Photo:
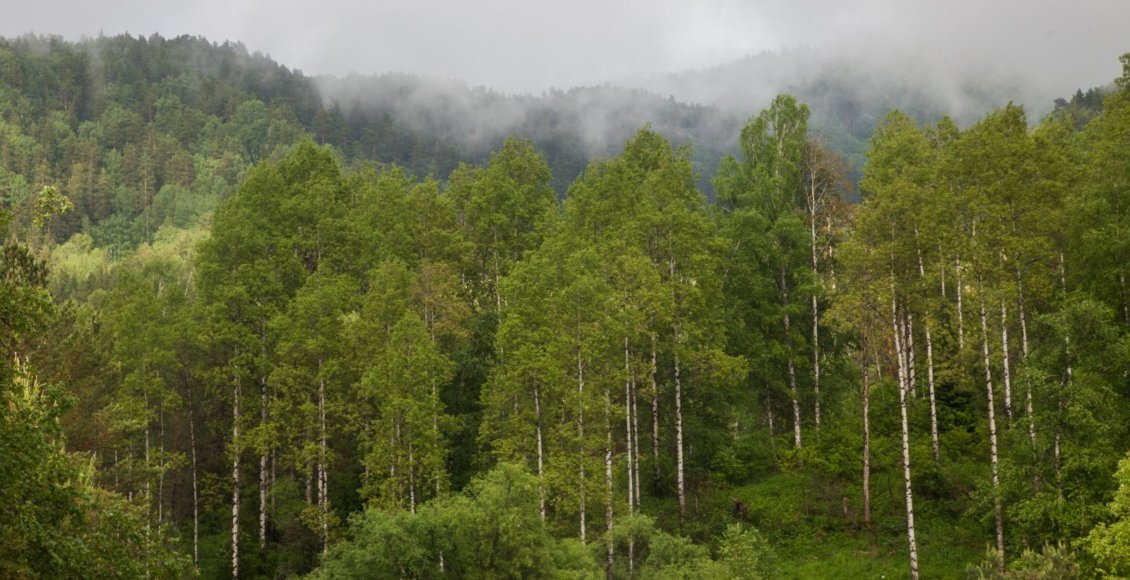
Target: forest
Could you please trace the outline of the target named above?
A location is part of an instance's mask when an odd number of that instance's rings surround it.
[[[0,344],[0,577],[61,578],[1118,578],[1130,576],[1130,56],[1110,86],[1080,90],[1039,120],[1010,103],[968,124],[891,110],[870,129],[861,166],[814,127],[809,106],[784,94],[744,122],[707,107],[606,87],[521,98],[520,120],[499,132],[472,115],[510,97],[482,91],[437,113],[413,100],[426,84],[404,76],[347,80],[359,104],[323,99],[318,82],[237,44],[126,35],[77,41],[31,36],[0,41]],[[577,126],[598,103],[623,123],[598,135]],[[646,110],[646,120],[614,113]],[[481,123],[477,137],[455,134]]]

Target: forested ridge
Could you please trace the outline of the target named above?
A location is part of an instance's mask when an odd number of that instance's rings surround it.
[[[890,112],[874,129],[860,174],[811,127],[809,107],[785,94],[743,124],[710,109],[608,88],[531,98],[510,137],[482,119],[478,136],[456,138],[450,122],[509,98],[484,91],[424,124],[397,121],[427,112],[410,76],[343,80],[358,98],[326,103],[312,81],[234,43],[122,36],[71,43],[39,36],[0,41],[0,180],[6,241],[0,252],[0,466],[0,577],[584,577],[646,578],[879,577],[1081,578],[1130,576],[1130,305],[1125,270],[1130,254],[1130,54],[1112,88],[1078,92],[1041,120],[1010,104],[966,126]],[[615,147],[578,128],[590,102],[604,94],[623,107],[653,99],[656,118]],[[394,87],[368,105],[362,94]]]

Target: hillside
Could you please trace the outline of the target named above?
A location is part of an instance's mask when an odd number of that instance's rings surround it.
[[[607,157],[640,126],[649,123],[676,142],[694,145],[700,182],[705,188],[722,155],[733,150],[736,119],[710,108],[685,105],[640,91],[600,87],[549,93],[540,97],[506,96],[452,82],[400,75],[315,80],[234,43],[217,44],[194,37],[102,37],[71,43],[52,37],[28,37],[0,41],[0,117],[4,124],[0,146],[0,169],[8,205],[20,205],[44,184],[57,183],[76,203],[78,210],[52,226],[52,233],[60,242],[79,229],[90,232],[99,246],[133,246],[167,220],[182,227],[206,213],[231,190],[248,168],[304,134],[336,147],[349,162],[395,163],[420,176],[446,177],[460,162],[481,163],[510,135],[531,139],[548,160],[560,195],[591,159]]]
[[[950,63],[941,55],[929,60],[920,56],[881,54],[866,55],[853,51],[833,53],[826,50],[795,48],[776,52],[764,52],[712,67],[641,78],[623,79],[624,83],[686,102],[708,104],[745,118],[767,106],[776,94],[789,93],[811,108],[813,125],[836,150],[849,159],[856,170],[862,167],[866,151],[866,142],[875,126],[889,110],[899,109],[920,122],[933,123],[945,116],[951,117],[961,126],[967,126],[991,111],[1012,102],[1025,105],[1032,119],[1037,120],[1051,110],[1053,99],[1076,89],[1062,86],[1059,93],[1049,93],[1044,86],[1016,75],[991,70],[986,66]]]
[[[120,36],[73,43],[36,36],[0,42],[0,465],[0,577],[247,578],[911,578],[1074,579],[1130,576],[1130,289],[1130,53],[1110,89],[1078,91],[1040,120],[1011,103],[968,118],[934,120],[933,91],[906,93],[909,113],[876,109],[899,92],[860,93],[858,76],[826,76],[804,84],[816,108],[781,94],[747,118],[639,90],[598,87],[515,96],[412,75],[312,79],[234,43]],[[817,123],[830,117],[866,143],[867,158],[853,170]]]

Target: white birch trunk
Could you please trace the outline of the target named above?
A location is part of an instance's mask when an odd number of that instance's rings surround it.
[[[408,427],[408,440],[407,444],[408,462],[409,486],[409,501],[410,513],[414,514],[416,509],[416,487],[415,474],[414,449],[410,424]]]
[[[195,439],[195,424],[192,398],[190,395],[189,406],[190,447],[191,455],[192,496],[193,500],[193,565],[199,567],[199,501],[198,482],[197,463]]]
[[[893,273],[892,271],[891,286],[892,290],[891,309],[891,321],[898,365],[898,382],[900,406],[901,432],[901,439],[907,527],[908,549],[911,579],[917,579],[919,574],[914,519],[911,467],[909,447],[909,430],[907,412],[907,395],[909,380],[907,374],[907,365],[903,362],[904,358],[899,319],[897,303],[897,295]]]
[[[1021,332],[1021,343],[1022,363],[1026,362],[1029,353],[1027,327],[1025,313],[1023,287],[1021,271],[1018,266],[1017,271],[1018,303],[1018,314]],[[1036,433],[1034,423],[1033,398],[1032,394],[1031,381],[1026,385],[1025,396],[1025,411],[1027,419],[1027,429],[1030,443],[1034,448],[1036,444]]]
[[[638,387],[635,374],[633,372],[631,380],[631,402],[632,424],[631,426],[633,447],[631,453],[633,457],[634,467],[633,471],[634,475],[634,487],[635,495],[634,500],[635,510],[639,511],[641,490],[640,485],[640,466],[638,412],[637,396],[638,392]]]
[[[927,320],[924,324],[925,335],[927,346],[927,367],[928,389],[931,429],[931,438],[933,457],[936,465],[940,463],[940,446],[938,430],[935,385],[935,378],[933,360],[933,345],[929,322]]]
[[[869,407],[870,376],[866,345],[864,345],[862,356],[863,360],[862,410],[863,430],[863,478],[862,482],[863,504],[863,521],[865,526],[870,528],[871,522],[870,461],[871,457],[870,442]]]
[[[905,323],[906,336],[905,347],[905,355],[907,360],[908,374],[908,391],[910,396],[917,398],[916,383],[916,359],[914,347],[913,316],[908,306],[906,310]]]
[[[157,526],[159,533],[163,523],[163,497],[165,466],[165,447],[164,449],[165,435],[163,409],[158,410],[159,417],[158,446],[157,456],[158,465],[157,520]]]
[[[940,448],[937,424],[937,419],[932,335],[929,316],[922,322],[926,341],[928,393],[929,400],[931,427],[931,440],[933,456],[936,465],[940,463]],[[918,261],[920,278],[925,286],[925,268],[920,248],[918,248]],[[944,266],[942,272],[942,298],[945,299]],[[915,227],[916,247],[918,232]]]
[[[544,522],[546,518],[546,504],[544,474],[544,455],[542,425],[542,417],[540,399],[540,387],[535,383],[534,388],[534,396],[536,427],[537,467],[537,472],[539,483],[539,512],[541,520]]]
[[[659,422],[659,413],[657,375],[657,365],[656,338],[654,334],[650,337],[652,342],[649,376],[651,396],[652,426],[653,476],[653,489],[658,489],[661,478],[659,460],[660,435]]]
[[[983,283],[978,290],[981,296],[980,314],[981,318],[983,365],[984,363],[989,426],[991,471],[996,539],[997,548],[1003,562],[1005,557],[1004,546],[1003,517],[1000,493],[1000,485],[998,463],[998,443],[997,438],[994,397],[992,383],[991,362],[988,339],[987,318],[984,302]]]
[[[813,359],[814,421],[815,427],[818,432],[821,425],[820,390],[820,378],[819,317],[818,302],[816,292],[812,293],[811,299],[812,319],[812,339]],[[817,200],[815,178],[814,174],[811,178],[809,193],[809,209],[811,256],[811,266],[814,280],[818,283],[820,279],[818,267],[816,225],[816,208]]]
[[[580,350],[578,350],[577,356],[579,407],[577,423],[578,428],[579,448],[579,533],[582,544],[586,542],[586,506],[584,452],[584,370]]]
[[[773,448],[775,454],[775,419],[773,411],[771,392],[766,391],[766,419],[770,444]]]
[[[674,346],[673,350],[674,368],[676,439],[676,457],[677,489],[680,519],[680,530],[685,524],[686,498],[685,494],[684,465],[683,422],[682,412],[680,363],[678,353],[678,346],[679,338],[677,325],[674,329]]]
[[[680,531],[684,528],[685,522],[686,502],[684,460],[684,435],[683,430],[681,374],[679,352],[680,335],[677,322],[673,327],[673,340],[672,347],[675,394],[676,444],[676,456],[677,492],[679,504],[680,524]],[[675,291],[676,267],[673,255],[670,256],[669,263],[669,269],[673,303],[678,309],[678,298]]]
[[[812,306],[813,323],[812,330],[813,350],[814,406],[814,414],[815,428],[819,431],[821,424],[820,389],[821,368],[820,363],[819,335],[818,312],[818,305],[815,293],[811,298]]]
[[[794,442],[794,447],[799,448],[803,447],[801,424],[801,416],[794,358],[791,339],[789,335],[791,323],[789,314],[786,309],[783,319],[785,334],[785,340],[789,347],[787,351],[787,373],[790,391],[790,397],[793,410]],[[780,279],[783,307],[787,309],[789,300],[789,296],[785,272],[782,268],[780,275]]]
[[[268,479],[269,475],[268,468],[269,449],[270,443],[264,445],[261,451],[259,465],[259,548],[266,548]],[[266,428],[268,424],[268,394],[266,376],[260,380],[261,390],[261,424]]]
[[[150,422],[149,415],[150,409],[148,392],[143,392],[145,408],[144,449],[144,461],[146,473],[143,487],[146,507],[146,532],[148,535],[152,521],[152,510],[151,479],[149,472],[151,466],[150,437]]]
[[[956,260],[956,282],[957,286],[956,291],[957,301],[958,329],[959,349],[964,349],[965,345],[964,320],[963,311],[963,299],[964,289],[962,279],[962,270],[960,256]]]
[[[394,431],[390,436],[390,449],[396,450],[396,453],[390,462],[390,479],[396,482],[396,502],[398,507],[402,505],[403,497],[403,484],[402,480],[397,479],[397,467],[400,461],[401,426],[401,420],[398,416],[393,418],[394,426]]]
[[[909,383],[904,344],[902,340],[902,325],[900,322],[901,318],[898,311],[897,298],[892,298],[892,324],[894,336],[896,363],[897,379],[900,385],[904,385]],[[897,296],[893,279],[892,280],[892,295]]]
[[[1061,438],[1062,434],[1061,419],[1058,419],[1054,436],[1053,450],[1054,458],[1054,466],[1059,492],[1062,495],[1061,450]],[[1066,373],[1066,380],[1069,385],[1073,379],[1073,369],[1071,364],[1070,345],[1070,334],[1064,336],[1065,342],[1065,352],[1067,360]],[[1059,250],[1059,269],[1061,289],[1065,297],[1067,293],[1066,282],[1065,262],[1063,251]],[[1065,404],[1062,397],[1056,402],[1060,417],[1062,417]]]
[[[438,425],[438,413],[433,410],[432,417],[433,451],[438,457],[443,457],[442,449],[440,447],[441,434]],[[431,387],[431,395],[433,400],[436,404],[440,403],[436,378],[436,370],[434,364],[429,370],[429,375]],[[437,349],[439,348],[434,331],[434,314],[426,314],[429,318],[428,324],[430,339],[432,343]],[[435,497],[440,497],[441,493],[441,485],[442,475],[438,469],[434,475],[434,483]],[[443,559],[441,553],[439,564],[442,572],[443,567]]]
[[[625,379],[625,425],[627,452],[626,457],[626,462],[628,513],[630,514],[634,512],[635,492],[634,487],[635,483],[634,474],[636,467],[633,463],[633,440],[632,415],[631,368],[629,358],[630,354],[628,337],[625,337],[624,344]]]
[[[1007,307],[1002,299],[1001,306],[1001,328],[1003,372],[1004,396],[1004,408],[1007,419],[1011,420],[1013,416],[1012,408],[1011,387],[1011,379],[1009,349],[1008,330]]]
[[[946,287],[946,272],[947,268],[943,259],[939,269],[940,273],[941,296],[944,304],[948,299]],[[939,243],[939,255],[944,256],[941,243]]]
[[[905,495],[908,547],[910,574],[912,579],[917,580],[919,576],[918,560],[914,518],[911,465],[909,442],[907,398],[907,384],[902,383],[899,391],[900,399],[901,441]]]
[[[320,439],[319,444],[319,462],[318,466],[319,488],[319,500],[323,548],[323,554],[328,550],[328,510],[327,449],[326,408],[325,385],[323,370],[323,360],[319,358],[319,399],[318,404]]]
[[[896,359],[897,380],[901,388],[905,388],[905,386],[908,382],[904,351],[902,339],[902,326],[900,323],[897,295],[893,272],[892,271],[891,287],[892,291],[891,312],[891,319]]]
[[[232,525],[231,530],[232,552],[232,579],[239,579],[239,536],[240,514],[240,392],[240,383],[238,375],[233,382],[233,406],[232,447],[233,460],[232,467]]]
[[[605,394],[606,428],[606,446],[604,462],[605,463],[606,543],[607,558],[606,567],[607,574],[611,577],[614,555],[614,546],[612,537],[613,529],[614,502],[613,489],[613,475],[612,471],[613,463],[612,403],[610,393],[606,387]]]

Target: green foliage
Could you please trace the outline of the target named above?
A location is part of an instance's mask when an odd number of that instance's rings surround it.
[[[1100,523],[1083,539],[1082,546],[1094,561],[1094,568],[1101,577],[1123,577],[1130,573],[1130,456],[1121,460],[1115,477],[1119,485],[1113,500],[1109,506],[1109,514],[1113,519],[1108,523]]]
[[[0,502],[7,507],[0,516],[0,573],[14,577],[56,577],[109,576],[139,578],[152,574],[168,577],[188,576],[190,567],[186,558],[174,550],[164,528],[149,530],[145,522],[145,507],[96,486],[94,462],[83,457],[66,453],[61,418],[73,400],[60,386],[43,384],[20,356],[16,346],[44,328],[56,311],[46,291],[46,268],[21,246],[6,245],[0,255],[0,310],[3,314],[0,334],[4,339],[5,364],[0,368],[0,498]]]
[[[33,213],[32,222],[35,227],[41,227],[51,219],[55,217],[66,213],[74,208],[72,201],[66,196],[60,193],[57,187],[47,186],[36,197]]]
[[[993,547],[988,548],[986,560],[976,566],[969,566],[969,577],[981,580],[1011,580],[1046,580],[1061,579],[1068,580],[1082,577],[1074,555],[1062,544],[1045,545],[1039,553],[1026,548],[1022,554],[1005,568],[998,552]]]
[[[739,524],[729,524],[720,541],[718,552],[718,560],[728,570],[730,578],[771,578],[777,573],[773,553],[767,541],[756,529],[743,527]]]
[[[311,575],[315,578],[429,578],[450,575],[467,578],[593,578],[599,576],[594,564],[573,541],[555,539],[537,515],[538,484],[536,479],[517,466],[503,464],[472,483],[465,494],[434,500],[422,506],[414,513],[402,511],[388,512],[372,507],[352,520],[348,539],[334,546],[324,558],[321,567]]]

